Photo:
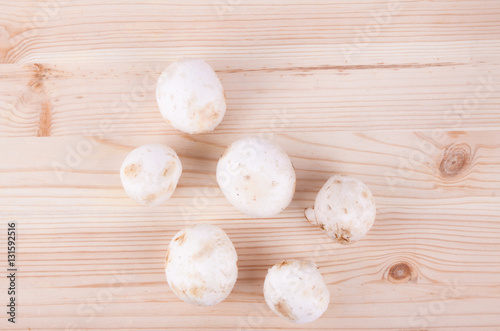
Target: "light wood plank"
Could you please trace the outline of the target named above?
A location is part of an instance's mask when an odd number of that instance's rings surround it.
[[[7,222],[16,220],[18,231],[18,321],[14,325],[0,318],[0,330],[163,330],[168,329],[255,330],[305,329],[310,330],[460,330],[497,329],[500,325],[500,108],[500,2],[496,0],[424,1],[336,0],[271,2],[259,0],[113,1],[77,0],[44,1],[0,1],[0,233],[6,234]],[[289,153],[297,171],[297,189],[292,205],[273,219],[250,219],[233,208],[219,190],[214,176],[217,159],[232,141],[250,134],[263,134],[280,144]],[[224,227],[239,253],[239,280],[226,302],[204,310],[182,303],[167,286],[163,270],[165,252],[170,239],[179,229],[199,221]],[[226,89],[228,113],[214,133],[194,136],[182,134],[163,122],[154,99],[156,78],[170,62],[182,57],[203,57],[215,68]],[[373,228],[365,239],[352,246],[337,245],[305,221],[303,214],[326,179],[333,173],[352,174],[368,184],[376,197],[378,216]],[[288,257],[316,261],[332,294],[331,306],[320,319],[309,325],[292,325],[274,315],[263,300],[262,287],[267,268]],[[173,198],[163,205],[152,208],[139,207],[124,194],[118,173],[121,162],[131,148],[150,142],[165,142],[178,151],[185,170]],[[7,277],[0,277],[0,304],[6,304]],[[397,268],[411,269],[411,276],[398,278]],[[0,235],[0,250],[6,252],[5,240]],[[228,4],[224,13],[218,12],[220,2]],[[387,15],[388,8],[399,4],[398,10]]]
[[[500,121],[498,106],[500,98],[500,65],[438,64],[426,66],[421,65],[314,68],[292,68],[288,70],[248,70],[236,71],[215,67],[225,87],[228,105],[227,114],[215,133],[254,133],[262,130],[284,132],[401,130],[435,129],[462,130],[498,128]],[[158,109],[155,94],[156,80],[168,63],[105,64],[65,64],[5,65],[0,81],[0,87],[4,92],[0,97],[0,136],[9,137],[90,135],[109,137],[127,135],[178,135],[178,131],[165,123]]]
[[[274,139],[288,151],[297,170],[298,181],[296,197],[288,209],[274,219],[249,219],[231,207],[216,187],[214,175],[216,162],[226,145],[241,135],[211,135],[201,138],[174,136],[159,138],[148,136],[126,137],[98,142],[79,165],[65,169],[62,182],[52,169],[53,161],[64,163],[68,147],[77,146],[84,137],[3,138],[0,152],[9,162],[0,163],[0,206],[4,220],[16,219],[18,223],[20,270],[21,327],[64,329],[73,324],[82,329],[128,328],[161,329],[166,327],[181,328],[251,329],[255,328],[358,329],[496,326],[499,322],[500,278],[500,237],[499,208],[500,176],[497,165],[500,160],[499,131],[446,132],[438,140],[433,132],[303,133],[274,135]],[[228,301],[208,309],[197,309],[179,302],[166,284],[162,267],[168,241],[180,228],[196,222],[207,222],[223,226],[239,252],[239,280]],[[352,246],[333,245],[319,230],[309,225],[303,217],[304,208],[313,204],[315,193],[333,172],[352,174],[365,181],[375,194],[378,207],[377,221],[366,239]],[[332,305],[325,315],[315,323],[303,326],[284,323],[267,309],[262,296],[262,284],[267,268],[283,258],[313,259],[319,265],[332,294]],[[121,161],[133,146],[152,141],[167,142],[178,151],[184,166],[184,175],[172,199],[163,206],[148,208],[135,205],[121,190],[118,173]],[[399,263],[410,265],[415,274],[413,281],[395,285],[388,276],[390,269]],[[425,159],[412,162],[409,169],[400,166],[399,159],[409,159],[428,141]],[[466,151],[463,167],[442,169],[441,162]],[[118,275],[124,286],[109,287]],[[394,176],[389,182],[384,173]]]
[[[313,4],[304,0],[292,0],[285,3],[262,1],[215,1],[211,0],[174,2],[153,0],[137,2],[131,1],[74,1],[58,0],[45,11],[38,1],[23,1],[3,4],[0,11],[3,28],[2,61],[6,63],[39,63],[83,61],[102,62],[171,61],[181,56],[194,56],[217,60],[233,68],[241,68],[241,63],[253,68],[272,67],[309,66],[345,64],[347,60],[340,46],[355,43],[362,31],[375,24],[373,15],[381,15],[396,6],[388,23],[379,23],[379,33],[374,33],[355,55],[348,59],[354,63],[400,63],[401,59],[407,59],[408,63],[449,62],[464,62],[457,59],[497,59],[498,47],[500,6],[497,0],[481,1],[391,1],[367,0],[355,2],[347,1],[317,1]],[[234,4],[225,7],[225,14],[219,15],[217,3]]]

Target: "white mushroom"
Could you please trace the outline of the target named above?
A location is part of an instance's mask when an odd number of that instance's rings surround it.
[[[178,232],[171,241],[166,255],[165,269],[167,280],[170,287],[179,298],[188,303],[200,306],[212,306],[224,300],[231,293],[237,278],[237,254],[231,241],[223,230],[216,226],[205,224],[199,224]]]
[[[376,217],[376,205],[372,194],[370,190],[364,183],[357,179],[349,176],[335,175],[329,179],[316,196],[314,208],[310,208],[306,209],[305,214],[309,222],[325,230],[328,236],[334,240],[342,244],[350,244],[359,240],[365,236],[372,226]]]
[[[283,262],[275,265],[268,271],[264,284],[264,294],[266,302],[274,313],[294,323],[308,323],[317,319],[325,312],[328,307],[330,299],[330,293],[317,267],[313,262],[309,262],[296,260],[287,260]]]
[[[169,199],[173,193],[176,187],[182,172],[182,165],[175,151],[166,145],[160,144],[148,144],[139,147],[131,151],[124,160],[121,167],[120,174],[123,187],[130,198],[141,204],[154,206],[162,203]]]
[[[217,181],[226,198],[230,201],[232,205],[242,212],[253,217],[270,217],[279,213],[289,205],[293,197],[295,191],[296,175],[290,159],[283,149],[276,144],[264,139],[256,137],[250,137],[237,140],[228,147],[220,159],[217,166]]]
[[[208,132],[214,130],[223,119],[226,109],[226,101],[223,87],[218,77],[212,68],[204,61],[200,59],[183,59],[175,62],[169,65],[161,75],[158,81],[156,93],[158,104],[162,115],[167,122],[177,129],[187,133],[194,134]]]

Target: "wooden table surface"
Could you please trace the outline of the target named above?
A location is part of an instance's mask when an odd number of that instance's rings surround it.
[[[0,229],[2,330],[16,330],[315,329],[459,329],[500,328],[500,1],[427,1],[311,1],[219,0],[197,1],[94,1],[0,1]],[[293,202],[283,213],[271,219],[250,219],[233,208],[219,190],[215,178],[216,161],[233,140],[258,133],[280,144],[288,152],[297,171],[297,189]],[[181,302],[167,286],[163,269],[166,247],[177,230],[197,222],[219,224],[234,242],[239,256],[239,279],[225,302],[210,308],[197,308]],[[213,66],[226,89],[228,112],[214,133],[187,136],[164,123],[155,100],[155,81],[170,62],[185,57],[201,57]],[[351,174],[368,184],[375,196],[378,212],[376,223],[365,239],[348,247],[332,243],[321,231],[306,222],[303,214],[324,182],[334,173]],[[307,325],[293,325],[274,315],[263,300],[262,286],[268,267],[286,258],[308,259],[317,262],[331,293],[331,306],[319,320]],[[122,190],[118,169],[126,154],[137,145],[155,142],[166,142],[178,152],[185,170],[173,197],[162,206],[149,208],[136,205]],[[17,222],[16,324],[7,322],[7,223]]]

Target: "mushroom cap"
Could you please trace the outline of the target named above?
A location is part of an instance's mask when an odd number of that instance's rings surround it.
[[[182,172],[182,166],[179,158],[174,150],[166,145],[162,144],[148,144],[138,147],[130,152],[122,163],[120,171],[120,175],[123,187],[130,198],[141,204],[154,206],[162,203],[169,199],[173,193],[176,187]]]
[[[317,267],[313,262],[309,262],[296,260],[286,260],[269,268],[264,284],[264,294],[266,302],[274,313],[294,323],[308,323],[317,319],[325,312],[328,307],[330,299],[330,293]]]
[[[306,217],[312,223],[324,229],[329,237],[342,244],[350,244],[359,240],[365,236],[372,226],[376,217],[376,205],[372,194],[370,190],[364,183],[357,179],[349,176],[335,175],[328,180],[316,196],[314,210],[310,209],[306,210]]]
[[[225,114],[226,108],[226,101],[223,87],[218,77],[212,68],[204,61],[200,59],[185,59],[174,62],[167,67],[159,77],[156,92],[157,100],[160,111],[165,120],[177,129],[187,133],[194,134],[208,132],[214,130],[222,120]]]
[[[226,198],[230,201],[232,205],[242,212],[253,217],[270,217],[279,213],[289,205],[293,197],[295,190],[296,177],[294,169],[289,157],[281,147],[265,139],[257,137],[246,137],[233,142],[226,150],[220,159],[217,166],[217,181]]]
[[[231,292],[236,281],[238,272],[237,265],[237,253],[231,241],[223,230],[217,226],[206,224],[198,224],[193,227],[185,229],[177,233],[171,241],[167,252],[165,268],[166,275],[169,286],[179,298],[188,303],[200,306],[212,306],[224,300]]]

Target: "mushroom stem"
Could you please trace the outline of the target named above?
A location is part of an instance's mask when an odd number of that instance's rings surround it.
[[[371,192],[367,186],[362,182],[354,177],[338,175],[334,175],[328,179],[316,196],[314,206],[305,210],[305,216],[308,222],[320,228],[325,231],[327,235],[335,241],[342,244],[350,244],[359,240],[365,236],[372,226],[376,217],[376,206]]]
[[[305,209],[305,216],[308,222],[312,224],[313,225],[318,226],[318,225],[315,214],[314,210],[312,207]]]

